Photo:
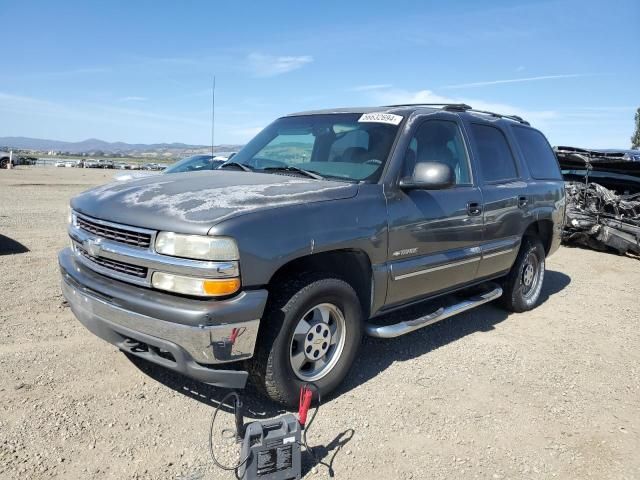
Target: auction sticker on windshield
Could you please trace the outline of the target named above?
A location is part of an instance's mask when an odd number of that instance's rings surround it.
[[[393,125],[397,125],[402,121],[403,117],[399,115],[384,113],[366,113],[359,118],[358,122],[363,122],[384,123]]]

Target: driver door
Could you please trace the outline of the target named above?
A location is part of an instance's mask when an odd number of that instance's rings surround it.
[[[392,305],[426,297],[472,281],[475,277],[480,260],[480,245],[483,237],[482,194],[475,181],[461,124],[448,118],[444,119],[429,119],[415,125],[413,135],[404,158],[403,176],[412,175],[416,162],[429,161],[445,163],[451,167],[455,175],[455,184],[450,188],[439,190],[427,190],[419,189],[403,190],[399,188],[388,200],[389,218],[389,247],[388,256],[390,275],[386,305]]]

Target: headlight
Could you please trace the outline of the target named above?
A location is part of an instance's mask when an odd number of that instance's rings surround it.
[[[205,236],[193,235],[186,235],[169,232],[159,232],[156,238],[155,245],[156,251],[161,254],[192,259],[226,261],[239,260],[239,255],[237,245],[233,239],[226,237]]]
[[[161,272],[155,272],[152,277],[152,286],[155,288],[175,293],[187,295],[213,297],[230,295],[238,291],[240,287],[240,279],[236,278],[224,279],[206,279],[177,275]]]

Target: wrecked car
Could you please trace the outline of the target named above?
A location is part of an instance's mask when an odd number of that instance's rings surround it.
[[[590,150],[562,146],[554,148],[566,183],[567,206],[566,211],[566,220],[563,236],[564,243],[583,246],[601,251],[611,251],[620,254],[630,253],[640,255],[640,150]]]
[[[354,362],[363,336],[395,338],[496,299],[509,311],[524,312],[538,306],[545,276],[545,259],[559,247],[564,215],[564,185],[555,155],[545,136],[519,117],[479,111],[461,103],[326,110],[294,114],[277,119],[216,171],[162,175],[98,187],[72,198],[68,230],[72,245],[59,253],[63,293],[76,317],[92,332],[125,352],[212,385],[242,389],[249,379],[271,399],[289,405],[297,404],[301,385],[312,381],[324,396],[338,387]],[[423,306],[415,313],[393,313],[418,303]]]

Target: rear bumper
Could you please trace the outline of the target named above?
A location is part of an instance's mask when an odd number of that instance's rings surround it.
[[[232,299],[224,301],[194,300],[166,294],[141,287],[137,287],[104,277],[88,269],[80,264],[68,248],[58,254],[62,278],[62,291],[74,314],[83,325],[93,333],[124,351],[208,384],[231,388],[243,388],[248,376],[247,372],[225,368],[211,368],[219,365],[248,359],[253,355],[259,324],[268,293],[263,290],[244,292]]]

